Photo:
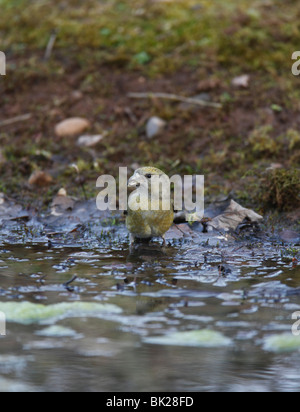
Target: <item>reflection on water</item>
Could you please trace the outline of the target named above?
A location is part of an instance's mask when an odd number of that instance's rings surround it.
[[[291,334],[292,313],[300,309],[300,268],[294,264],[283,246],[270,242],[250,244],[223,239],[216,235],[198,235],[198,239],[173,240],[164,250],[158,244],[142,245],[130,256],[125,232],[122,227],[114,231],[114,235],[97,237],[83,232],[63,238],[56,236],[48,244],[48,239],[42,235],[27,239],[17,235],[9,242],[3,237],[0,253],[0,303],[15,302],[14,311],[23,302],[49,306],[64,302],[89,302],[113,305],[121,310],[103,312],[98,309],[92,312],[74,312],[70,304],[67,315],[54,317],[50,312],[43,320],[38,314],[27,324],[9,318],[7,324],[7,337],[0,337],[0,387],[2,391],[214,391],[265,391],[300,390],[299,350],[300,341],[294,340],[290,347],[266,348],[265,341],[269,336]],[[216,331],[221,338],[220,343],[210,340],[213,335],[199,333],[193,347],[183,337],[190,336],[179,332]],[[168,336],[178,336],[172,344],[165,343]],[[150,343],[153,337],[163,338],[161,343]]]

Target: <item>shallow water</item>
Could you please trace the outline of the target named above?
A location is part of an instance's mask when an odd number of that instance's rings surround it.
[[[161,248],[159,244],[141,245],[130,255],[127,234],[122,223],[113,227],[94,222],[69,233],[45,234],[44,227],[34,222],[35,230],[24,230],[24,226],[3,226],[0,241],[0,309],[7,315],[7,335],[0,337],[0,390],[5,391],[260,391],[300,391],[300,376],[299,361],[300,337],[292,336],[292,314],[300,309],[300,266],[293,263],[292,257],[299,252],[299,247],[283,244],[270,237],[239,240],[217,234],[203,234],[195,231],[182,238],[175,229],[169,234],[169,247]],[[95,305],[83,306],[81,302],[90,302]]]

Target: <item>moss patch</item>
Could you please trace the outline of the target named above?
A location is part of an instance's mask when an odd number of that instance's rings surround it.
[[[261,185],[261,194],[260,192],[261,199],[266,208],[275,208],[282,211],[287,211],[295,209],[300,206],[300,169],[293,169],[289,170],[281,169],[273,170],[269,172],[262,178]]]

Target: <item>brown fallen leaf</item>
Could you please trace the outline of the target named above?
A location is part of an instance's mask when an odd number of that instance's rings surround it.
[[[0,223],[1,225],[3,221],[8,220],[18,219],[26,221],[29,217],[29,213],[28,212],[23,210],[22,206],[17,204],[12,200],[8,198],[2,193],[0,193]]]
[[[29,185],[41,188],[48,186],[53,183],[53,178],[47,173],[43,171],[37,171],[33,172],[28,181]]]
[[[68,196],[66,190],[64,189],[60,189],[57,195],[53,200],[51,206],[52,214],[55,215],[59,215],[64,212],[73,210],[75,203],[75,202],[72,198]]]
[[[264,218],[252,210],[243,207],[233,200],[231,200],[229,205],[225,211],[221,214],[212,219],[207,225],[212,227],[215,229],[220,230],[224,229],[225,230],[233,229],[234,230],[247,218],[251,222],[259,222]]]
[[[221,86],[221,82],[219,79],[213,78],[208,78],[210,79],[205,79],[200,81],[197,86],[197,91],[201,92],[205,92],[213,90]]]

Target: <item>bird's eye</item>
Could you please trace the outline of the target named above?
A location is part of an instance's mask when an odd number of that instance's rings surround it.
[[[151,179],[152,175],[151,174],[147,174],[145,175],[147,179]]]

